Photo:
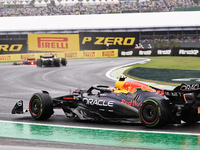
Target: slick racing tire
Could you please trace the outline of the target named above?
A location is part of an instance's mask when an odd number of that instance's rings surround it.
[[[67,64],[67,62],[66,58],[62,58],[61,60],[61,64],[64,66],[68,65]]]
[[[36,63],[37,67],[42,67],[43,63],[43,60],[41,59],[37,59]]]
[[[17,62],[14,62],[13,65],[18,65]]]
[[[54,66],[56,67],[60,67],[60,59],[56,58],[55,60],[54,58]]]
[[[143,101],[139,108],[139,118],[142,123],[147,127],[159,127],[163,126],[169,122],[170,120],[171,113],[169,108],[168,103],[166,100],[158,100],[152,99],[148,99]]]
[[[51,98],[49,94],[45,93],[35,93],[31,98],[29,104],[29,108],[31,116],[36,120],[46,120],[50,118],[53,113],[53,103]]]

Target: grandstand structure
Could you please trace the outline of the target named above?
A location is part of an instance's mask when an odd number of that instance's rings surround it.
[[[47,7],[48,5],[55,4],[56,6],[63,5],[63,6],[70,5],[74,5],[78,3],[82,3],[84,5],[96,5],[101,3],[101,4],[105,3],[108,4],[110,3],[115,4],[120,2],[120,0],[0,0],[1,7],[12,8],[22,7],[26,7],[32,4],[35,7]]]
[[[194,11],[190,12],[184,11],[186,12],[170,12],[148,13],[135,13],[113,14],[104,14],[82,15],[43,16],[33,16],[11,17],[0,17],[0,39],[17,39],[27,39],[28,34],[77,34],[81,32],[139,32],[140,37],[140,41],[145,47],[145,44],[153,43],[156,40],[161,40],[168,41],[175,40],[185,47],[200,47],[200,21],[197,16],[200,16],[200,11]]]

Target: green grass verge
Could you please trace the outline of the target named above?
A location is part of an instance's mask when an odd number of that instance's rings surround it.
[[[153,60],[144,64],[138,64],[129,66],[131,67],[131,68],[125,71],[124,74],[125,75],[131,78],[142,81],[146,81],[155,83],[167,85],[171,85],[175,86],[180,84],[180,82],[169,82],[169,80],[166,81],[159,79],[156,77],[157,81],[156,79],[152,77],[150,80],[148,76],[151,74],[156,76],[156,70],[160,70],[157,73],[161,76],[167,73],[163,71],[166,71],[171,72],[173,69],[174,73],[170,73],[174,75],[172,76],[168,75],[168,78],[183,78],[183,77],[187,78],[191,77],[189,78],[195,77],[190,73],[193,71],[197,78],[198,74],[198,71],[200,71],[200,57],[179,57],[161,56],[159,57],[148,57],[148,58]],[[138,72],[138,74],[134,76],[133,74],[128,73],[129,71],[135,69],[133,68],[140,68],[140,70],[138,69],[139,71],[143,70],[143,71],[152,70],[152,72],[151,73],[147,72],[146,74],[143,72]],[[140,73],[143,75],[146,75],[146,77],[137,75]],[[200,75],[199,73],[199,77],[200,79]]]

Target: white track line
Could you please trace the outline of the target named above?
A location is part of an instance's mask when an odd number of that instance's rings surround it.
[[[168,134],[172,134],[187,135],[193,135],[200,136],[200,133],[193,133],[177,132],[173,132],[157,131],[151,131],[139,130],[135,130],[119,129],[103,128],[90,127],[78,126],[61,125],[52,124],[48,125],[50,124],[33,123],[29,123],[21,122],[10,121],[0,120],[0,122],[5,123],[18,124],[33,125],[49,126],[52,127],[65,127],[69,128],[82,129],[100,130],[115,131],[132,132],[145,133],[153,133]]]
[[[106,71],[106,75],[105,73],[106,77],[116,81],[117,80],[119,80],[115,78],[110,76],[110,75],[114,70],[127,66],[137,64],[144,63],[150,61],[151,61],[151,59],[147,59],[145,60],[139,61],[127,64],[116,67],[112,69],[107,72]],[[142,57],[142,59],[143,59],[143,58]]]

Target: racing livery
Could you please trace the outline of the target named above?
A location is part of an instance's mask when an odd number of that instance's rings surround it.
[[[36,63],[36,59],[34,58],[28,58],[30,59],[26,59],[20,62],[14,62],[13,65],[35,65]]]
[[[200,84],[191,85],[183,84],[174,88],[173,90],[164,90],[153,87],[137,81],[125,81],[125,77],[121,77],[115,84],[115,88],[111,87],[102,85],[95,85],[86,90],[76,90],[71,94],[66,95],[54,98],[52,98],[47,91],[42,91],[42,93],[35,93],[30,99],[29,106],[29,110],[32,117],[37,120],[45,120],[51,117],[54,113],[53,109],[60,108],[62,109],[67,117],[72,117],[77,118],[81,120],[120,121],[134,121],[137,117],[146,127],[158,127],[163,126],[167,124],[181,124],[181,120],[187,123],[197,123],[200,119]],[[19,100],[15,105],[12,111],[12,114],[17,114],[24,113],[23,106],[23,101]]]
[[[63,66],[66,66],[67,65],[67,61],[66,58],[61,58],[60,60],[58,57],[57,59],[55,55],[42,55],[44,56],[40,56],[39,60],[38,58],[36,62],[37,67],[39,67],[46,66],[44,67],[51,66],[60,67],[62,63]]]

